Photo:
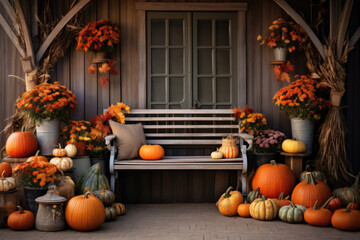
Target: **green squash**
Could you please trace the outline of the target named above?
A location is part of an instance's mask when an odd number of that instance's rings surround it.
[[[262,197],[259,191],[259,187],[256,188],[256,189],[248,193],[250,194],[247,195],[247,199],[246,199],[248,203],[252,203],[255,199],[260,198]]]
[[[109,190],[103,189],[102,190],[98,190],[93,193],[94,196],[101,200],[104,205],[105,206],[109,206],[115,201],[115,197],[114,193]]]
[[[306,180],[306,173],[310,172],[312,174],[313,178],[321,181],[325,183],[327,183],[327,180],[323,172],[317,170],[311,171],[311,169],[309,165],[306,165],[306,170],[300,174],[300,182]]]
[[[101,189],[111,190],[110,189],[109,183],[105,175],[101,173],[100,167],[100,163],[97,163],[92,166],[89,170],[82,175],[81,176],[78,181],[77,181],[75,190],[77,195],[85,194],[88,190],[89,191],[93,192]]]
[[[105,210],[105,221],[111,221],[115,220],[117,216],[116,211],[117,210],[113,207],[106,207]]]
[[[360,195],[358,191],[353,187],[347,187],[343,188],[335,189],[333,192],[333,196],[340,199],[342,207],[346,208],[346,207],[350,202],[354,202],[355,203],[360,204]]]
[[[279,218],[283,221],[289,223],[300,223],[303,221],[304,215],[304,211],[300,208],[298,208],[295,204],[290,201],[290,205],[287,205],[280,208],[279,213]]]

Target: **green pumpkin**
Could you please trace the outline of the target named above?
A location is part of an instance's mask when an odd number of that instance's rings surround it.
[[[247,195],[247,199],[246,199],[248,203],[252,203],[255,199],[260,198],[261,198],[261,194],[259,192],[259,187],[256,188],[256,189],[248,193],[250,194]]]
[[[94,196],[101,200],[104,205],[105,206],[109,206],[115,201],[115,197],[114,193],[109,190],[103,189],[102,190],[98,190],[93,193]]]
[[[279,218],[283,221],[289,223],[300,223],[303,221],[304,215],[304,211],[300,208],[298,208],[295,204],[290,201],[290,205],[287,205],[280,208],[279,213]]]
[[[117,216],[116,211],[117,210],[113,207],[106,207],[105,210],[105,221],[111,221],[115,220]]]
[[[345,207],[351,202],[355,202],[354,203],[360,204],[360,195],[358,191],[353,187],[347,187],[343,188],[335,189],[333,192],[333,196],[340,199],[342,207],[346,208]]]
[[[306,173],[310,172],[312,174],[313,178],[321,181],[325,183],[327,183],[326,177],[325,176],[322,172],[317,170],[313,171],[310,170],[310,166],[308,164],[306,167],[306,170],[300,174],[300,182],[306,180]]]
[[[100,163],[97,163],[92,166],[89,170],[82,175],[81,176],[77,182],[76,185],[75,192],[76,190],[76,195],[80,195],[84,194],[88,191],[94,192],[100,189],[103,189],[110,190],[109,182],[108,181],[105,175],[101,173],[100,167]]]

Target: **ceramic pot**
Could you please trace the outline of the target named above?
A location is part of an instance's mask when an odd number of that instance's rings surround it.
[[[60,132],[60,121],[58,120],[42,120],[39,126],[36,126],[36,135],[40,148],[40,154],[46,156],[52,156],[52,152],[53,150],[58,144]]]

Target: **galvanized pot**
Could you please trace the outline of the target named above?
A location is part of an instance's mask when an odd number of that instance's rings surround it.
[[[292,138],[304,142],[306,146],[306,153],[312,153],[312,148],[314,133],[314,122],[311,121],[307,119],[295,118],[291,118],[291,120]]]
[[[279,61],[286,61],[287,50],[288,49],[284,48],[278,47],[280,48],[274,48],[274,60]]]
[[[51,156],[52,154],[53,149],[57,146],[60,133],[60,121],[58,120],[42,120],[40,125],[36,127],[36,136],[39,143],[40,149],[40,154],[43,155],[47,156]]]

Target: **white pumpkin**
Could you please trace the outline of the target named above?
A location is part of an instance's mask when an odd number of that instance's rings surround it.
[[[16,187],[16,183],[14,178],[12,177],[4,177],[5,170],[4,170],[1,175],[0,182],[0,191],[9,191],[15,188]]]
[[[72,144],[68,144],[65,148],[66,151],[66,155],[69,157],[74,157],[76,155],[77,151],[77,150],[76,146]]]
[[[55,157],[51,159],[50,162],[51,163],[55,165],[60,169],[66,171],[66,170],[70,170],[73,166],[73,162],[71,158],[67,157]]]
[[[219,149],[217,149],[217,151],[212,152],[211,154],[211,158],[214,159],[219,159],[223,158],[223,153],[219,151]]]

